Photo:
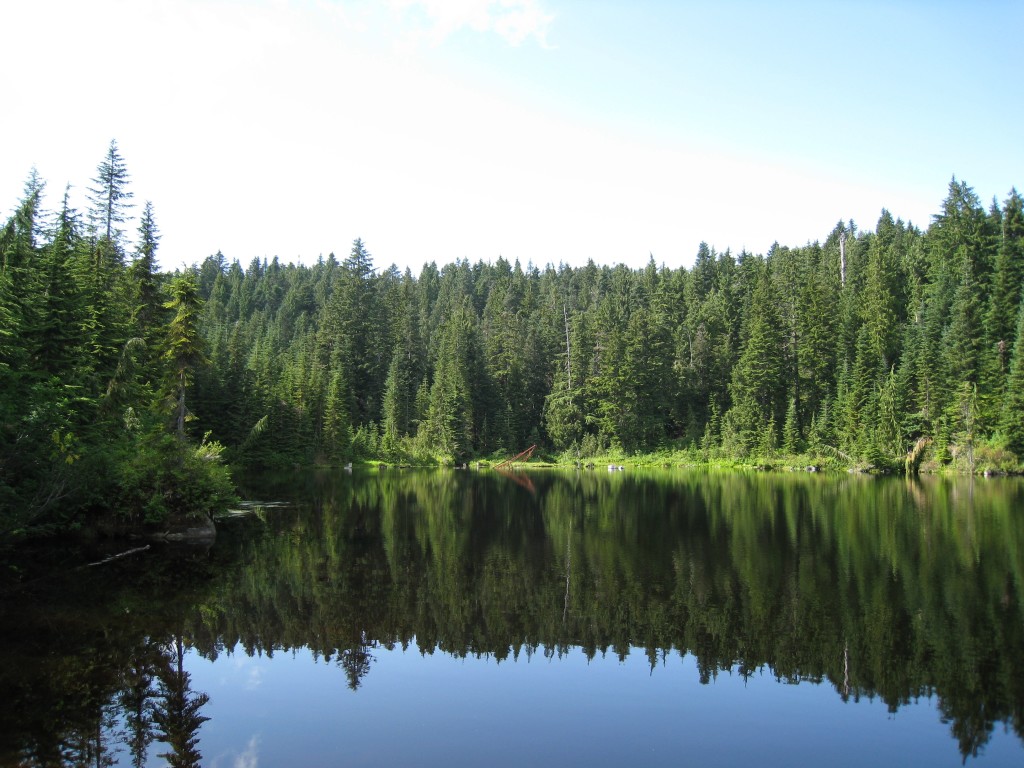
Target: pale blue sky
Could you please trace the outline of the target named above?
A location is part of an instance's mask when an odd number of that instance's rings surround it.
[[[0,49],[0,88],[7,106],[0,157],[0,207],[11,209],[33,164],[49,183],[49,206],[57,206],[65,182],[85,189],[110,139],[116,137],[131,174],[137,203],[151,199],[164,237],[159,256],[164,267],[193,263],[218,250],[246,265],[255,256],[310,262],[331,251],[344,256],[355,237],[363,237],[378,266],[505,258],[536,263],[607,263],[689,265],[702,239],[717,248],[763,252],[776,240],[793,246],[824,238],[841,218],[872,229],[883,207],[924,227],[941,204],[952,174],[972,185],[986,205],[1024,179],[1022,87],[1024,2],[591,2],[564,0],[21,0],[1,12],[6,42]]]

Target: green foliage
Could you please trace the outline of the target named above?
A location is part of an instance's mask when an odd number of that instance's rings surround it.
[[[89,189],[91,206],[90,217],[93,229],[102,244],[109,247],[111,253],[118,248],[121,232],[116,226],[125,222],[133,194],[128,188],[129,176],[125,162],[120,154],[115,140],[112,140],[105,156],[97,168],[97,175],[91,182],[95,185]]]
[[[997,432],[988,437],[980,439],[974,446],[975,471],[986,474],[1005,474],[1018,471],[1021,465],[1019,455],[1012,451],[1005,436]]]
[[[800,453],[801,441],[799,426],[797,420],[797,411],[795,399],[791,398],[787,409],[782,438],[782,450],[789,455],[794,455]]]
[[[185,438],[186,404],[186,393],[194,378],[195,369],[208,361],[205,355],[206,341],[200,334],[199,321],[201,304],[196,274],[190,270],[173,279],[169,287],[170,299],[164,303],[164,307],[173,313],[168,326],[163,358],[168,364],[168,387],[174,406],[176,430],[179,438]]]
[[[117,463],[117,471],[112,508],[123,522],[134,525],[156,526],[175,519],[212,517],[237,501],[229,470],[223,463],[223,446],[217,442],[208,440],[209,434],[196,446],[187,445],[165,431],[151,436],[143,442],[132,446],[132,452]]]
[[[1015,192],[987,213],[969,186],[954,179],[934,223],[923,232],[883,211],[873,233],[841,221],[823,242],[734,257],[702,243],[692,268],[602,266],[523,268],[518,262],[427,264],[418,274],[377,268],[361,239],[341,263],[332,255],[309,267],[255,258],[246,269],[218,254],[177,275],[160,274],[156,260],[160,236],[151,203],[142,209],[130,265],[121,228],[129,222],[131,194],[124,162],[113,142],[96,172],[86,225],[66,201],[52,217],[44,211],[45,184],[32,172],[11,217],[0,229],[0,491],[5,531],[67,524],[110,506],[101,477],[121,477],[127,506],[138,520],[169,514],[165,489],[189,485],[144,465],[142,457],[183,467],[193,459],[162,448],[158,436],[171,429],[183,443],[206,431],[233,461],[272,466],[359,461],[463,463],[479,456],[511,456],[533,444],[582,459],[619,449],[624,457],[684,449],[705,460],[810,455],[850,465],[905,466],[909,449],[923,439],[929,447],[913,466],[979,469],[975,450],[998,434],[1009,455],[1024,456],[1024,356],[1019,317],[1024,228],[1021,197]],[[195,501],[208,509],[211,491],[198,488]]]
[[[1007,380],[1002,404],[1000,426],[1008,446],[1017,456],[1024,457],[1024,304],[1018,312],[1017,328],[1009,376]]]
[[[205,360],[206,339],[200,328],[202,305],[195,273],[186,272],[167,283],[156,270],[155,254],[159,237],[151,205],[146,204],[139,229],[140,240],[134,264],[126,266],[120,225],[126,222],[132,193],[127,189],[128,175],[115,143],[111,143],[91,190],[90,228],[82,226],[65,193],[61,207],[49,223],[43,221],[42,182],[32,173],[22,202],[0,235],[0,537],[63,531],[84,525],[140,524],[211,513],[232,497],[232,485],[217,442],[205,440],[195,449],[185,439],[185,394]],[[167,431],[171,409],[160,395],[174,401],[178,441]]]
[[[731,421],[741,441],[749,447],[756,445],[764,455],[766,425],[776,423],[781,415],[780,408],[785,393],[786,357],[780,319],[777,310],[779,301],[769,275],[767,269],[761,273],[752,297],[751,309],[746,323],[747,341],[733,371],[731,394],[734,405],[727,416]]]

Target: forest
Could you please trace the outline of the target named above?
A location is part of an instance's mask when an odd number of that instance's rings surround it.
[[[246,266],[217,252],[189,269],[163,273],[158,258],[160,236],[153,204],[146,202],[136,217],[126,162],[112,141],[90,185],[87,211],[72,209],[67,191],[53,210],[46,209],[46,183],[33,170],[0,240],[0,536],[109,516],[130,524],[213,510],[233,494],[227,466],[338,465],[373,460],[397,464],[462,464],[474,459],[505,458],[535,444],[553,460],[579,463],[606,456],[677,463],[736,462],[767,466],[838,466],[885,471],[1018,471],[1024,451],[1024,203],[1015,189],[986,207],[968,184],[954,177],[930,224],[923,230],[883,209],[872,231],[842,220],[822,239],[798,246],[774,245],[767,254],[721,252],[701,243],[690,268],[649,262],[643,269],[588,263],[583,267],[458,260],[413,271],[376,267],[367,244],[357,239],[343,258],[330,254],[309,265],[255,258]]]

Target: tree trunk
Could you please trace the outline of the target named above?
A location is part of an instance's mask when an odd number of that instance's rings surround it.
[[[185,423],[185,374],[183,370],[179,375],[179,388],[178,405],[177,428],[177,434],[180,439],[184,439],[185,435],[185,431],[184,427]]]

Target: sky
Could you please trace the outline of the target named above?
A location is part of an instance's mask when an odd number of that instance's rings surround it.
[[[164,270],[198,263],[218,251],[246,267],[255,257],[310,264],[332,252],[342,259],[361,237],[378,268],[503,258],[537,266],[599,264],[690,266],[702,241],[720,251],[765,253],[774,242],[794,246],[825,239],[841,219],[873,230],[882,209],[924,228],[940,208],[952,176],[971,185],[986,206],[1024,184],[1023,3],[1011,0],[970,3],[939,0],[799,2],[630,0],[10,0],[0,11],[0,95],[0,213],[13,211],[33,166],[47,183],[46,206],[56,209],[68,183],[79,208],[112,139],[116,141],[131,177],[136,213],[150,200],[162,237],[157,259]]]

